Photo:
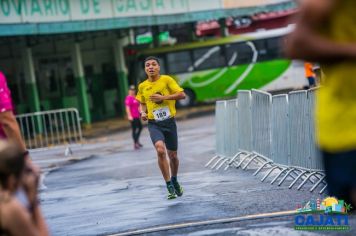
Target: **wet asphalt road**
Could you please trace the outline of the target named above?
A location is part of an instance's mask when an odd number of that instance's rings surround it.
[[[164,225],[209,220],[271,212],[291,210],[295,209],[296,205],[315,197],[323,198],[317,193],[311,193],[305,188],[299,191],[289,189],[285,183],[281,187],[260,182],[261,176],[252,176],[253,170],[242,171],[234,169],[214,171],[203,167],[214,155],[215,143],[215,133],[214,115],[202,117],[178,122],[179,142],[180,171],[179,179],[185,190],[183,197],[172,200],[166,200],[166,188],[157,165],[157,160],[146,129],[142,135],[142,141],[144,148],[138,151],[134,151],[129,131],[109,137],[105,144],[94,144],[96,149],[91,149],[91,156],[80,161],[70,163],[47,174],[43,184],[47,187],[41,191],[41,204],[51,231],[52,235],[107,235]],[[293,217],[271,218],[185,228],[146,234],[150,235],[314,235],[329,234],[324,232],[298,232],[293,229]],[[353,215],[349,220],[356,228],[356,220]],[[339,232],[330,234],[337,235],[346,234]],[[354,236],[356,231],[346,233]]]

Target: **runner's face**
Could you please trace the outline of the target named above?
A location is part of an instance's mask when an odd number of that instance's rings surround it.
[[[145,71],[148,76],[155,76],[159,74],[160,72],[160,67],[157,61],[153,59],[151,60],[149,60],[145,62]]]

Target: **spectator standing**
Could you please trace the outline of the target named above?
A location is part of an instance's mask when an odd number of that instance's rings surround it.
[[[131,124],[132,136],[134,143],[134,149],[138,149],[142,147],[142,145],[139,141],[139,139],[142,129],[142,124],[140,118],[140,114],[139,109],[140,103],[136,100],[135,95],[136,97],[136,90],[134,84],[129,87],[128,95],[125,100],[125,102],[127,117]]]

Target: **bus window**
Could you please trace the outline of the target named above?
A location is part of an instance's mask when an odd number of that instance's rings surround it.
[[[226,53],[228,65],[231,66],[241,64],[248,64],[252,62],[253,54],[253,52],[251,48],[248,44],[244,43],[236,43],[234,44],[229,44],[225,45],[226,49]]]
[[[269,59],[278,59],[283,57],[282,44],[282,38],[278,37],[279,38],[274,38],[266,39],[266,42],[268,54]]]
[[[261,39],[263,40],[259,40],[253,41],[253,45],[254,44],[256,49],[258,53],[258,56],[257,61],[265,61],[269,59],[269,57],[268,52],[266,47],[266,43],[265,39]]]
[[[226,66],[225,56],[224,55],[223,51],[220,46],[216,46],[212,47],[206,48],[201,48],[193,50],[193,54],[194,66],[196,70],[201,70],[222,67]]]
[[[183,51],[181,52],[175,52],[167,54],[167,58],[168,72],[171,74],[173,74],[181,72],[186,72],[190,71],[189,68],[191,68],[192,64],[192,59],[189,51]]]

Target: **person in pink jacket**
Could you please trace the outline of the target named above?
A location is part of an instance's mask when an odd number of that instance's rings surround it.
[[[142,129],[142,124],[140,120],[139,105],[141,104],[135,99],[136,93],[135,86],[131,85],[128,92],[128,96],[126,97],[125,102],[127,117],[131,124],[133,141],[134,141],[134,149],[138,149],[142,147],[142,145],[139,141],[139,139]]]

